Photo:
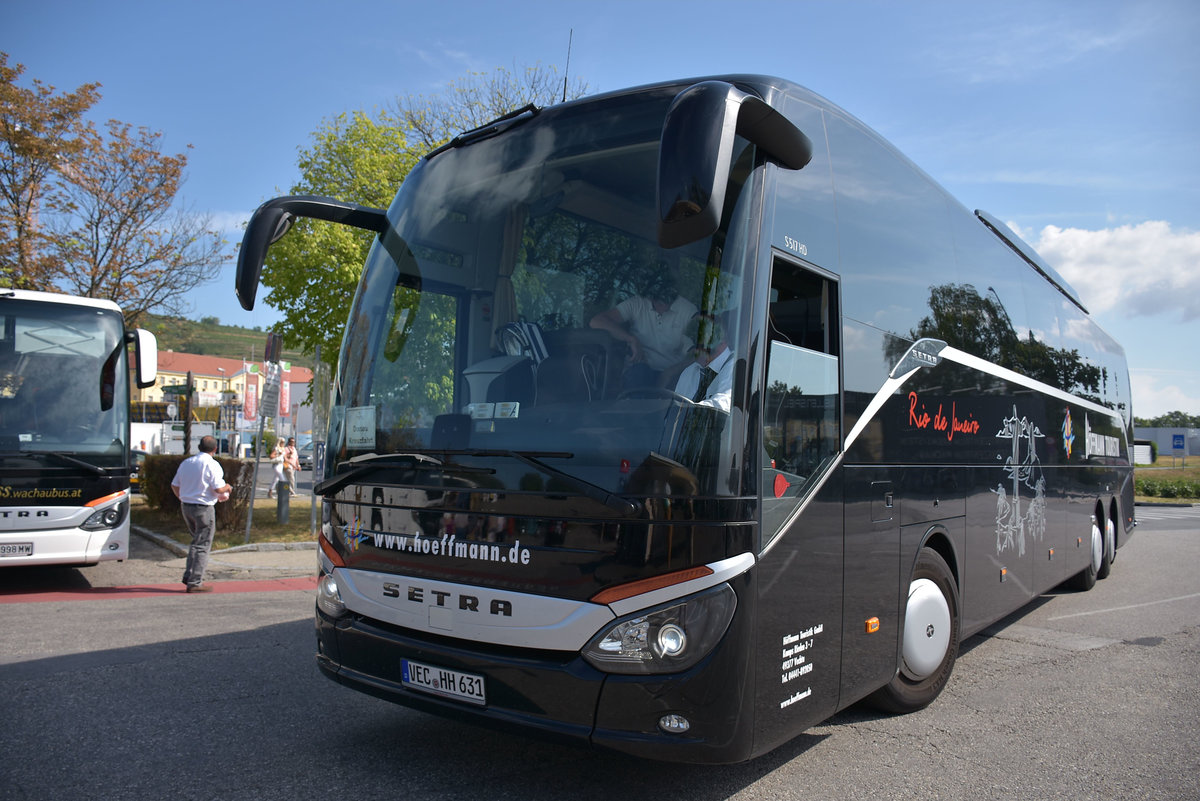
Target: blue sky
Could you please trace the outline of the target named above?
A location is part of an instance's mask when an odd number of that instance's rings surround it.
[[[824,95],[880,132],[970,208],[983,208],[1011,224],[1072,282],[1102,325],[1127,348],[1137,415],[1152,416],[1176,409],[1200,415],[1200,180],[1200,6],[1192,0],[969,3],[929,2],[542,2],[253,2],[14,2],[0,7],[0,48],[34,76],[65,91],[94,80],[103,84],[93,119],[112,118],[162,131],[171,153],[190,145],[185,204],[220,221],[230,242],[240,239],[240,224],[261,201],[287,192],[297,178],[296,155],[322,120],[344,111],[378,109],[398,95],[435,94],[466,72],[565,63],[571,30],[570,73],[598,92],[670,78],[730,72],[778,73]],[[245,314],[234,299],[232,263],[218,281],[191,292],[195,317],[215,315],[224,322],[268,328],[279,316],[265,305]]]

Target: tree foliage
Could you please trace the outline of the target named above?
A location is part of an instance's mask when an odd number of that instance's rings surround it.
[[[444,93],[431,97],[411,94],[396,101],[396,116],[403,121],[427,149],[432,149],[449,140],[459,133],[477,128],[510,112],[528,105],[547,106],[568,98],[578,98],[587,93],[587,84],[578,79],[568,87],[565,77],[561,78],[553,65],[544,68],[538,65],[519,72],[498,68],[492,72],[473,72],[448,84]]]
[[[48,184],[60,160],[73,158],[82,145],[80,138],[86,127],[83,116],[99,98],[99,83],[84,84],[73,92],[56,94],[55,89],[34,78],[31,88],[19,87],[16,82],[24,72],[24,65],[9,66],[7,54],[0,52],[0,285],[31,289],[50,288],[46,274],[48,259],[42,252],[45,240],[38,225],[41,207]]]
[[[1145,418],[1135,417],[1135,425],[1143,427],[1176,428],[1200,428],[1200,415],[1190,415],[1182,411],[1177,410],[1152,418]]]
[[[501,68],[491,73],[472,73],[449,84],[443,94],[432,97],[410,95],[395,102],[394,108],[370,114],[362,110],[327,120],[313,133],[311,144],[300,152],[301,179],[291,189],[292,194],[317,194],[378,208],[387,208],[404,179],[423,155],[456,135],[530,103],[547,106],[561,100],[563,85],[555,69],[537,66],[518,74]],[[323,361],[334,363],[353,297],[373,236],[365,232],[326,222],[301,219],[289,234],[270,248],[260,283],[269,290],[264,299],[283,314],[283,323],[277,327],[289,344],[310,353],[320,344]],[[568,95],[576,98],[587,91],[577,80]]]
[[[131,323],[150,310],[174,315],[186,310],[185,291],[214,277],[227,257],[219,234],[210,229],[209,219],[180,207],[177,200],[188,156],[162,152],[162,134],[110,119],[102,132],[82,117],[99,96],[97,83],[60,96],[35,79],[31,90],[16,86],[24,67],[9,68],[6,55],[0,53],[0,92],[3,96],[0,151],[0,285],[59,291],[118,302]]]
[[[264,299],[283,314],[283,322],[274,329],[290,344],[299,343],[307,354],[320,344],[324,361],[335,361],[349,309],[373,236],[370,232],[301,217],[290,233],[270,248],[260,281],[269,291]],[[323,195],[378,208],[387,208],[404,177],[415,165],[424,149],[410,147],[408,132],[403,123],[385,112],[373,117],[362,111],[335,116],[313,134],[313,144],[301,151],[299,164],[303,178],[291,190],[293,194]]]
[[[186,154],[166,155],[161,150],[161,133],[109,120],[105,137],[90,128],[82,137],[84,144],[76,158],[60,167],[62,177],[56,193],[56,215],[47,224],[53,284],[73,294],[111,299],[120,305],[130,323],[151,309],[174,315],[188,310],[182,291],[215,278],[226,256],[219,233],[209,229],[209,219],[176,207],[175,201],[186,164]]]

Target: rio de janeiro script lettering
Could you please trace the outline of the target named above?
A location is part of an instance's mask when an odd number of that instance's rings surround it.
[[[968,412],[965,419],[958,418],[957,413],[956,402],[952,402],[949,418],[944,413],[944,404],[939,403],[936,411],[931,415],[919,398],[918,394],[914,391],[909,393],[909,425],[922,430],[931,428],[936,431],[944,432],[948,441],[953,441],[955,434],[974,435],[980,431],[980,423],[973,418],[973,414]]]

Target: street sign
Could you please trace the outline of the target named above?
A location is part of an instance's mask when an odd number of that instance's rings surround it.
[[[278,414],[277,409],[279,398],[281,379],[281,371],[278,363],[268,362],[266,366],[266,377],[262,397],[262,407],[264,415],[274,417]]]
[[[1179,434],[1174,434],[1172,437],[1172,444],[1173,450],[1181,451],[1185,449],[1185,435]]]

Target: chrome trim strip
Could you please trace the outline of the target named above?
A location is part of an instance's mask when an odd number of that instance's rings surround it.
[[[465,640],[521,647],[563,651],[579,651],[591,637],[614,617],[608,607],[587,602],[556,598],[357,569],[338,568],[335,572],[343,603],[353,612],[414,631]]]
[[[627,598],[607,605],[488,588],[343,567],[332,569],[344,604],[352,612],[418,632],[479,642],[558,651],[580,651],[603,627],[624,616],[717,586],[752,568],[757,559],[750,552],[709,564],[712,574]]]

